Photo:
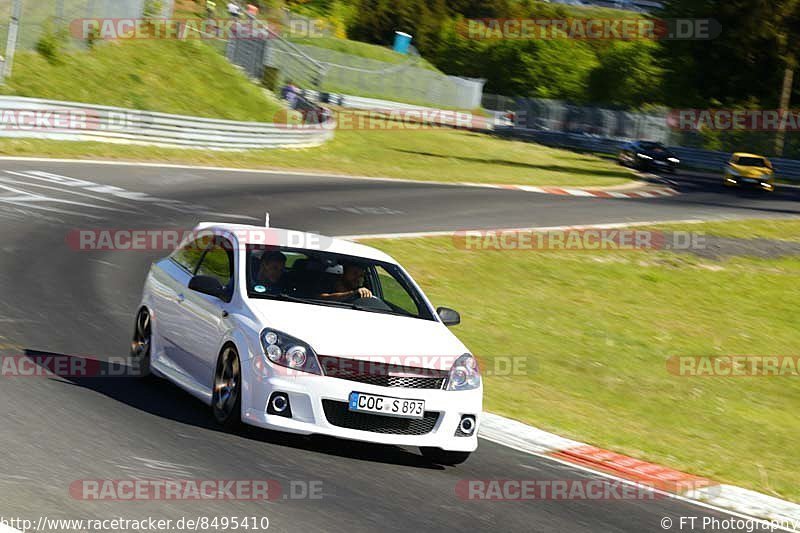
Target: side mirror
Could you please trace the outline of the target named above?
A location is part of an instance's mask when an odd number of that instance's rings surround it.
[[[460,314],[456,311],[452,309],[444,307],[437,308],[437,313],[441,320],[447,326],[455,326],[460,324],[461,322]]]
[[[199,275],[194,277],[190,280],[188,288],[194,291],[212,296],[220,299],[224,297],[225,291],[220,281],[215,277]]]

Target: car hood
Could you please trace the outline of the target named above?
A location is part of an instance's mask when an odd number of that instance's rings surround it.
[[[656,150],[647,150],[641,149],[637,151],[649,156],[656,160],[665,161],[669,158],[676,157],[670,151],[662,149]]]
[[[392,358],[391,363],[398,364],[402,357],[414,357],[409,366],[440,369],[450,366],[456,357],[469,351],[441,322],[333,307],[272,300],[251,299],[250,305],[264,327],[273,328],[293,336],[307,343],[320,355],[355,359]]]
[[[762,167],[758,167],[746,166],[742,165],[730,164],[731,168],[744,177],[755,178],[763,176],[772,174],[772,170],[768,168]]]

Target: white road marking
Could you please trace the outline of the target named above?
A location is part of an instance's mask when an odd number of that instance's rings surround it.
[[[34,187],[43,188],[53,190],[100,201],[117,205],[130,205],[122,202],[104,197],[73,190],[66,189],[37,183],[26,182],[26,185]],[[41,179],[39,177],[11,171],[4,171],[8,174],[20,177],[30,177],[36,179]],[[134,210],[125,209],[121,211],[134,214],[146,212],[140,209]],[[7,183],[10,181],[0,177],[0,182]],[[12,183],[18,183],[18,181],[12,181]]]
[[[27,202],[54,203],[58,203],[63,204],[117,212],[122,212],[121,210],[110,207],[99,206],[87,203],[61,199],[33,193],[11,187],[7,185],[0,184],[0,189],[3,189],[21,194],[22,196],[4,200],[22,204],[32,208],[41,208],[41,206],[29,206]]]
[[[6,170],[6,174],[22,179],[0,179],[0,183],[31,187],[55,191],[121,207],[113,207],[59,198],[2,185],[0,188],[19,195],[15,197],[0,197],[0,202],[13,205],[20,204],[29,209],[54,212],[69,215],[77,215],[97,219],[102,217],[66,210],[59,210],[38,205],[30,205],[52,202],[79,206],[104,211],[134,214],[143,214],[148,212],[145,207],[156,207],[182,213],[199,211],[204,214],[232,219],[249,220],[259,220],[255,217],[212,211],[207,206],[192,204],[182,201],[156,197],[147,193],[131,191],[117,186],[101,184],[90,181],[39,170],[32,170],[19,172]],[[48,183],[47,185],[34,182],[34,180]]]

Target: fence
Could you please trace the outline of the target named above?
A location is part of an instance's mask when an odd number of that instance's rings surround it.
[[[571,133],[579,133],[619,139],[645,139],[669,143],[672,133],[667,124],[667,109],[656,112],[643,113],[599,107],[574,105],[563,101],[537,98],[513,98],[495,95],[484,95],[483,106],[488,109],[513,111],[516,115],[515,122],[518,127],[536,130]]]
[[[304,126],[232,121],[192,117],[70,102],[16,97],[0,97],[0,137],[25,138],[155,145],[160,147],[229,150],[315,146],[323,143],[333,137],[333,129],[320,124]]]
[[[684,131],[670,127],[668,119],[670,109],[658,108],[646,113],[599,107],[575,105],[563,101],[534,98],[516,98],[494,95],[484,95],[483,106],[488,109],[500,111],[511,111],[515,113],[515,126],[531,130],[566,133],[620,140],[643,139],[661,142],[668,145],[720,152],[748,151],[775,157],[775,132],[761,131]],[[800,135],[787,133],[785,147],[782,155],[788,158],[800,158]]]
[[[473,109],[480,107],[484,81],[466,79],[445,75],[435,70],[421,66],[421,60],[412,56],[404,63],[394,64],[310,45],[299,45],[298,48],[308,57],[323,65],[320,89],[324,91],[382,99],[399,101],[422,105],[450,108]],[[291,59],[285,56],[285,51],[272,55],[273,65],[279,67]]]
[[[160,7],[161,16],[170,17],[174,8],[174,0],[160,0],[156,3],[148,4],[148,0],[0,0],[0,18],[4,23],[2,31],[2,44],[6,44],[7,24],[11,17],[14,3],[20,1],[22,7],[19,22],[19,33],[17,48],[29,50],[33,49],[45,30],[49,27],[54,31],[60,28],[68,31],[71,23],[75,20],[97,18],[138,18],[143,16],[146,6]],[[68,41],[75,46],[85,46],[85,40],[73,38]]]
[[[447,76],[433,69],[422,66],[419,58],[411,55],[405,63],[393,64],[306,44],[295,44],[268,29],[268,37],[262,40],[244,39],[230,39],[227,44],[227,57],[234,63],[242,67],[254,78],[261,78],[265,67],[273,68],[280,72],[281,81],[291,80],[300,87],[322,91],[429,106],[464,109],[474,109],[480,107],[484,80],[476,80]]]

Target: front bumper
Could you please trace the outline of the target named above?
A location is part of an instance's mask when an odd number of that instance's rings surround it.
[[[724,183],[726,186],[737,187],[744,187],[770,191],[774,190],[774,178],[761,178],[763,177],[753,178],[726,174],[724,178]]]
[[[266,364],[262,358],[256,357],[244,364],[242,418],[245,423],[264,428],[300,434],[320,434],[341,438],[382,444],[441,448],[450,451],[473,452],[477,447],[477,437],[482,409],[482,388],[470,391],[447,391],[435,389],[415,389],[377,386],[344,379],[306,374],[286,375]],[[426,420],[403,427],[405,419],[385,421],[369,418],[376,416],[383,420],[383,415],[358,414],[358,423],[353,423],[346,408],[350,393],[354,391],[376,395],[425,401]],[[267,413],[268,401],[274,391],[288,394],[292,418]],[[455,436],[463,414],[475,416],[478,424],[472,436]]]
[[[645,159],[637,157],[638,163],[640,168],[648,170],[665,170],[670,172],[674,171],[679,167],[679,163],[672,162],[667,160],[653,159]]]

